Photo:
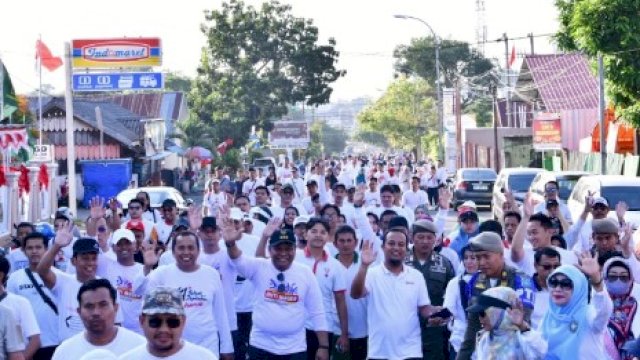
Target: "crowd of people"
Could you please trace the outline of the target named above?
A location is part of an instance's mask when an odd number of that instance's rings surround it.
[[[275,359],[279,360],[378,359],[597,359],[626,360],[640,356],[640,317],[636,317],[640,292],[640,262],[634,250],[634,228],[625,221],[626,204],[618,203],[611,214],[608,199],[588,194],[582,216],[573,220],[558,195],[558,183],[546,183],[544,203],[535,204],[529,196],[519,205],[507,188],[504,218],[481,221],[473,201],[458,206],[456,230],[445,232],[446,219],[451,213],[447,174],[441,162],[414,162],[410,157],[350,156],[318,160],[301,167],[286,161],[264,173],[251,167],[231,178],[224,168],[216,168],[200,205],[193,205],[183,214],[172,199],[165,200],[159,209],[149,208],[149,196],[142,191],[121,210],[116,202],[93,198],[89,215],[79,226],[65,207],[56,212],[54,224],[17,223],[13,245],[0,260],[0,360],[83,359]]]

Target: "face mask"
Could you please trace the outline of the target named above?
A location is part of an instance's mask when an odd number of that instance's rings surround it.
[[[608,281],[607,279],[606,284],[607,290],[610,294],[614,296],[618,296],[626,294],[628,292],[630,283],[628,282],[624,282],[619,280],[613,281]]]

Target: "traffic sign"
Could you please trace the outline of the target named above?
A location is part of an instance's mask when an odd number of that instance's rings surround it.
[[[72,74],[72,87],[73,91],[83,92],[108,91],[139,90],[155,90],[164,88],[163,74],[158,72],[141,72],[137,73],[94,73]]]
[[[34,147],[33,156],[31,160],[35,162],[49,162],[53,160],[53,145],[35,145]]]

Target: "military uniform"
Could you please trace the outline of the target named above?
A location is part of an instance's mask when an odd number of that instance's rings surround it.
[[[432,306],[440,306],[443,304],[445,292],[448,282],[455,277],[455,271],[450,261],[445,257],[434,251],[433,251],[428,261],[423,263],[412,255],[406,263],[406,265],[410,266],[421,272],[425,279],[430,300]],[[429,326],[426,319],[420,318],[422,332],[422,347],[424,359],[445,359],[445,355],[447,344],[447,330],[446,325],[438,326]]]

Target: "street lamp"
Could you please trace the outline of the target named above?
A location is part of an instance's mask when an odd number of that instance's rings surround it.
[[[395,18],[402,19],[409,19],[418,21],[426,26],[434,37],[436,45],[435,53],[436,79],[437,110],[438,116],[438,153],[439,159],[446,163],[444,158],[443,139],[443,129],[442,108],[442,104],[440,82],[440,48],[441,44],[440,39],[431,26],[425,21],[419,18],[407,15],[394,15]]]

